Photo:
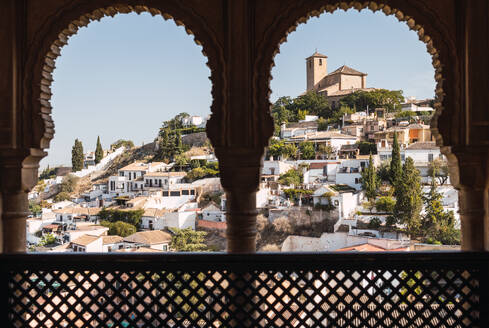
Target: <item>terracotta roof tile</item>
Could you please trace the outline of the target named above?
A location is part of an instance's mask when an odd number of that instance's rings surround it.
[[[73,244],[82,245],[82,246],[86,246],[97,240],[100,236],[87,235],[83,235],[72,241]]]
[[[124,241],[143,244],[150,244],[148,245],[165,243],[171,241],[171,236],[169,233],[159,230],[154,230],[152,231],[145,231],[137,232],[129,236],[124,238]]]

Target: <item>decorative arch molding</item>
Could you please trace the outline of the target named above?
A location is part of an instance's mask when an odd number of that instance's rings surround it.
[[[27,58],[25,67],[24,90],[24,118],[31,118],[24,121],[24,129],[32,131],[30,140],[24,141],[28,148],[43,149],[49,148],[50,141],[54,135],[54,123],[51,116],[52,107],[50,101],[52,95],[51,91],[52,75],[55,68],[55,60],[61,53],[61,48],[67,44],[69,37],[77,33],[79,28],[87,26],[93,21],[97,21],[104,17],[134,12],[139,14],[145,12],[149,13],[153,16],[159,15],[166,20],[172,19],[177,26],[184,26],[187,34],[194,36],[194,42],[203,48],[202,53],[207,59],[207,65],[210,69],[212,86],[211,92],[213,100],[211,107],[212,116],[219,118],[222,114],[223,108],[224,58],[222,45],[218,42],[215,32],[209,27],[204,18],[200,16],[188,6],[184,6],[177,0],[158,1],[154,0],[128,0],[124,1],[104,0],[91,1],[73,1],[48,17],[34,37],[27,52],[34,55]]]
[[[267,109],[265,114],[257,113],[257,115],[266,115],[270,117],[271,104],[269,100],[270,93],[271,69],[275,65],[274,58],[279,52],[280,45],[287,41],[288,34],[294,31],[300,23],[305,23],[310,17],[317,17],[324,13],[332,13],[339,10],[355,9],[359,11],[368,9],[374,12],[381,11],[387,15],[393,15],[401,22],[405,22],[409,28],[418,34],[420,41],[426,44],[427,50],[432,58],[432,64],[435,70],[435,107],[436,111],[431,124],[432,131],[438,145],[442,147],[442,151],[447,157],[450,153],[450,146],[459,144],[463,139],[463,114],[460,110],[461,98],[460,90],[461,82],[461,72],[460,61],[455,50],[456,45],[449,31],[436,14],[425,2],[416,0],[404,1],[390,0],[364,1],[303,0],[288,3],[281,13],[269,27],[258,44],[259,54],[255,63],[255,71],[260,73],[256,88],[257,109]],[[455,156],[450,156],[449,161],[454,165]],[[449,69],[442,71],[443,67],[451,67]]]

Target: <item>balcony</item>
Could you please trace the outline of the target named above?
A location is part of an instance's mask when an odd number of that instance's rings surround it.
[[[12,327],[387,327],[481,327],[488,321],[489,275],[489,254],[474,252],[453,253],[283,254],[241,255],[237,254],[105,255],[45,255],[0,255],[0,261],[3,278],[3,309]]]

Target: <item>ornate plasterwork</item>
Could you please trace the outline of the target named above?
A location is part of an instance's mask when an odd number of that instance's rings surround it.
[[[332,13],[339,10],[355,9],[359,11],[366,9],[376,12],[381,11],[387,15],[393,15],[401,22],[405,22],[409,28],[418,34],[420,41],[426,44],[426,48],[432,59],[432,64],[434,68],[436,85],[435,92],[435,107],[436,111],[431,124],[433,133],[439,146],[443,147],[442,151],[447,154],[451,151],[446,146],[453,144],[456,138],[445,132],[451,128],[445,128],[443,132],[437,128],[443,114],[444,118],[443,124],[447,123],[454,124],[450,120],[459,104],[458,95],[455,91],[460,81],[456,78],[457,74],[451,74],[449,84],[447,84],[447,77],[443,75],[442,68],[450,64],[451,70],[456,71],[455,59],[456,55],[453,50],[455,46],[444,26],[432,17],[426,18],[427,13],[434,15],[425,5],[421,8],[415,7],[414,2],[418,6],[422,5],[415,0],[402,2],[394,1],[343,1],[319,0],[317,1],[303,1],[291,2],[276,18],[274,22],[267,30],[260,42],[260,49],[259,56],[256,62],[255,72],[262,72],[256,90],[256,98],[260,103],[259,108],[271,108],[269,97],[271,93],[270,82],[272,78],[271,69],[275,65],[274,58],[279,52],[280,45],[286,41],[288,34],[294,31],[300,23],[305,23],[310,17],[317,17],[323,13]],[[425,27],[416,22],[414,16],[422,16],[426,19],[431,19],[430,24]],[[405,11],[393,7],[392,3],[396,3],[400,7],[405,7]],[[446,97],[449,91],[450,101]],[[412,15],[405,14],[408,10]],[[438,49],[443,49],[443,55]],[[268,110],[266,115],[271,115]],[[431,35],[436,36],[435,40]]]
[[[33,131],[34,139],[29,142],[31,147],[42,149],[46,149],[54,135],[54,123],[51,116],[52,107],[50,102],[51,96],[51,84],[53,80],[52,74],[55,68],[56,57],[60,56],[61,48],[67,44],[69,37],[77,33],[78,29],[104,17],[124,13],[138,13],[147,12],[154,16],[158,15],[167,20],[171,19],[179,26],[184,26],[187,33],[193,36],[196,44],[203,46],[202,54],[208,58],[207,65],[211,70],[212,92],[213,101],[211,108],[213,115],[220,116],[221,105],[223,96],[223,70],[216,70],[217,67],[223,67],[223,51],[214,34],[203,18],[187,7],[183,7],[179,1],[147,1],[129,0],[124,2],[108,0],[96,1],[78,1],[75,6],[73,3],[61,9],[50,17],[43,25],[36,37],[28,53],[37,55],[28,58],[26,68],[25,88],[29,93],[26,98],[29,103],[24,107],[32,109],[26,116],[30,114],[34,121],[31,126],[25,127]]]

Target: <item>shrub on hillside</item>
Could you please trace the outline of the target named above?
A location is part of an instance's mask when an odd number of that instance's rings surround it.
[[[371,219],[368,224],[368,228],[373,229],[377,229],[379,228],[381,224],[381,220],[379,218],[375,217]]]
[[[113,223],[119,221],[125,222],[130,224],[134,226],[138,226],[144,213],[144,209],[134,210],[119,210],[103,208],[98,214],[100,221],[107,221]]]
[[[58,193],[53,199],[53,200],[55,203],[71,199],[70,194],[67,192],[61,191],[63,192]]]
[[[131,224],[124,222],[120,221],[112,222],[114,223],[107,221],[101,221],[101,225],[109,228],[108,234],[111,235],[117,235],[122,237],[126,237],[133,234],[137,232],[137,230],[135,226]]]
[[[392,197],[387,196],[383,196],[378,199],[375,204],[377,211],[382,212],[389,213],[393,213],[396,202]]]

